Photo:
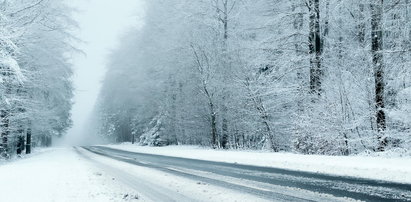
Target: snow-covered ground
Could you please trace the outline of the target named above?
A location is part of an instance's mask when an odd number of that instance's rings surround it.
[[[89,152],[80,148],[54,148],[38,152],[23,159],[16,159],[11,162],[0,164],[0,201],[15,202],[76,201],[80,202],[87,201],[96,201],[100,202],[111,201],[211,201],[265,201],[255,196],[177,176],[144,166],[139,166],[115,160]],[[108,146],[112,148],[138,152],[198,159],[275,167],[314,172],[361,177],[408,183],[411,183],[411,158],[395,158],[358,156],[346,157],[308,156],[286,153],[278,153],[247,151],[225,151],[202,148],[194,146],[144,147],[127,144]],[[314,193],[299,191],[306,196],[320,197]],[[323,198],[330,198],[324,194]]]
[[[364,156],[331,156],[309,155],[303,155],[288,153],[275,153],[259,151],[230,151],[215,150],[193,146],[179,146],[157,147],[145,147],[128,144],[110,145],[108,147],[130,151],[153,154],[205,160],[263,166],[281,168],[293,170],[321,173],[343,176],[348,176],[388,181],[411,184],[411,157],[392,157],[386,156],[382,157]]]
[[[267,201],[256,196],[224,188],[168,174],[157,170],[126,163],[91,153],[81,148],[55,148],[42,152],[38,152],[23,159],[18,159],[0,165],[0,201],[11,202],[95,202],[150,201]]]
[[[127,186],[115,182],[112,177],[101,170],[96,169],[86,160],[82,158],[71,148],[60,148],[56,149],[48,149],[47,152],[38,152],[25,159],[15,160],[10,163],[0,165],[0,201],[9,202],[47,202],[51,201],[62,202],[76,201],[80,202],[93,201],[130,201],[134,199],[136,195],[135,191]]]

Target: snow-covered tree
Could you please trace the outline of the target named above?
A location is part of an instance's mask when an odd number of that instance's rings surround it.
[[[2,153],[5,158],[16,149],[20,153],[27,147],[26,153],[30,153],[32,144],[50,145],[52,136],[62,135],[71,124],[70,115],[72,93],[71,76],[71,66],[69,62],[69,53],[74,49],[69,45],[72,38],[70,34],[70,29],[74,24],[70,16],[70,10],[63,1],[33,0],[26,1],[18,0],[1,2],[1,45],[1,86],[2,96],[0,102],[1,113]]]
[[[131,30],[113,55],[96,111],[100,111],[102,133],[110,135],[118,141],[128,141],[143,134],[142,139],[145,145],[149,141],[165,144],[199,144],[225,148],[264,148],[276,151],[285,150],[311,154],[347,155],[364,151],[379,151],[398,148],[406,148],[410,143],[407,97],[410,85],[408,66],[410,61],[409,46],[410,29],[409,16],[409,2],[405,0],[392,1],[294,0],[198,0],[194,1],[168,0],[154,0],[147,3],[146,22],[141,30]]]

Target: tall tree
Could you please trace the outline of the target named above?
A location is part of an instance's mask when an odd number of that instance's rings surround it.
[[[372,43],[371,48],[372,54],[372,58],[374,69],[375,93],[376,120],[377,124],[377,128],[379,135],[378,137],[379,145],[377,149],[379,151],[384,151],[384,147],[387,145],[386,141],[383,137],[382,133],[385,131],[386,127],[385,102],[384,97],[385,91],[384,71],[383,48],[383,28],[382,24],[383,16],[383,0],[377,0],[371,2],[371,31]]]
[[[0,109],[1,113],[0,128],[2,139],[2,154],[5,158],[16,151],[21,154],[24,149],[24,140],[26,139],[27,148],[26,153],[30,153],[32,142],[39,145],[51,143],[51,137],[62,135],[71,124],[70,113],[73,90],[71,83],[71,65],[69,61],[68,53],[73,50],[70,44],[73,38],[69,30],[74,23],[70,16],[70,10],[63,1],[27,0],[15,0],[11,1],[2,1],[0,12],[1,19],[0,48]]]
[[[194,1],[168,0],[153,0],[148,3],[146,21],[141,30],[132,30],[117,51],[113,54],[98,106],[100,112],[102,133],[117,140],[124,140],[122,131],[128,131],[145,140],[163,141],[169,144],[197,144],[226,148],[246,148],[294,151],[309,154],[347,155],[373,149],[380,150],[375,147],[377,130],[380,144],[387,150],[390,146],[403,147],[410,144],[407,139],[409,131],[409,108],[407,96],[410,88],[409,69],[409,46],[404,41],[409,40],[408,1],[402,0],[388,2],[372,1],[372,7],[368,2],[352,0],[309,0],[305,1],[271,0],[204,0]],[[120,124],[121,120],[126,120],[132,124]],[[121,130],[128,125],[131,130]],[[386,31],[382,32],[383,25]]]
[[[317,94],[319,97],[321,94],[321,79],[323,72],[321,64],[323,48],[323,40],[321,36],[320,17],[320,0],[308,0],[309,20],[309,54],[311,55],[310,62],[310,89],[312,94]]]

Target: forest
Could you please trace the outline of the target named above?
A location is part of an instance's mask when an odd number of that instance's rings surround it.
[[[411,0],[0,0],[0,202],[20,202],[75,201],[86,202],[191,201],[257,202],[292,201],[411,201]]]
[[[346,155],[392,151],[409,155],[411,146],[411,2],[406,0],[180,0],[151,0],[145,2],[144,24],[130,29],[122,36],[120,43],[107,58],[107,70],[98,99],[89,122],[88,135],[114,143],[130,142],[150,146],[181,145],[198,145],[218,149],[244,149],[294,152],[303,154]],[[11,154],[30,153],[32,146],[50,146],[53,138],[64,136],[72,125],[71,112],[74,96],[72,55],[81,52],[74,44],[79,42],[72,30],[77,28],[69,2],[46,0],[2,0],[0,5],[0,153],[2,158],[9,158]]]
[[[388,151],[409,152],[411,144],[411,67],[411,2],[406,0],[187,0],[147,0],[143,28],[130,29],[110,56],[106,74],[92,121],[95,133],[112,142],[130,142],[154,146],[191,144],[223,149],[248,149],[295,152],[305,154],[342,155]]]
[[[1,158],[6,159],[15,154],[30,153],[32,147],[41,146],[50,146],[52,138],[62,136],[71,125],[70,111],[72,104],[73,88],[71,79],[72,73],[70,58],[75,49],[70,42],[76,40],[69,30],[77,24],[71,18],[70,9],[61,1],[39,0],[1,0],[0,5],[0,132],[1,136],[0,147]]]

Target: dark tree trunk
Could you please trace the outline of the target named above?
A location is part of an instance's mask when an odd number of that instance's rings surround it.
[[[17,131],[18,135],[17,140],[17,152],[16,150],[17,155],[21,155],[25,148],[25,136],[23,127],[25,126],[21,125],[20,125],[18,130]],[[21,111],[23,111],[22,109]]]
[[[177,92],[174,91],[172,94],[172,98],[171,113],[171,125],[172,127],[170,132],[172,133],[171,135],[172,139],[171,137],[172,144],[174,144],[178,145],[179,140],[178,142],[177,127],[178,127],[177,120],[177,96],[178,96]],[[173,77],[172,82],[172,90],[176,89],[177,87],[177,85],[175,80]]]
[[[31,152],[31,144],[32,132],[31,128],[29,128],[27,129],[26,138],[26,154],[30,154]]]
[[[319,0],[309,0],[309,21],[310,19],[309,26],[309,53],[311,57],[310,60],[310,92],[319,96],[321,95],[321,79],[322,75],[321,62],[323,45],[322,43],[320,25],[320,12],[319,8],[320,3]]]
[[[330,0],[325,0],[326,2],[326,6],[325,10],[326,8],[325,15],[326,15],[324,25],[324,30],[322,35],[323,37],[323,44],[325,40],[329,33],[329,23],[330,19],[329,21],[330,13],[329,15],[330,10],[329,8],[330,4]],[[339,1],[338,3],[340,3]]]
[[[227,40],[228,38],[228,13],[229,15],[228,6],[228,0],[225,0],[224,3],[224,12],[223,16],[224,16],[222,20],[223,21],[224,29],[224,39]]]
[[[222,11],[223,17],[221,18],[220,19],[223,25],[223,34],[224,32],[223,39],[223,68],[225,68],[224,73],[224,82],[226,82],[228,78],[228,74],[230,73],[230,66],[229,57],[227,52],[228,28],[228,16],[230,11],[228,10],[228,6],[229,0],[224,0],[223,3],[223,7]],[[228,92],[224,86],[223,93],[223,99],[221,116],[222,118],[222,135],[221,139],[220,146],[225,149],[227,148],[229,132],[228,131],[228,123],[227,116],[228,112],[227,105],[228,96]]]
[[[211,115],[211,128],[212,144],[213,148],[216,148],[218,144],[217,143],[217,122],[216,115],[213,103],[211,102],[209,103]]]
[[[10,156],[9,151],[9,141],[8,141],[10,130],[9,126],[10,124],[10,108],[7,103],[5,106],[1,106],[5,108],[0,110],[0,119],[1,141],[0,154],[2,158],[6,158],[7,160]],[[5,78],[5,89],[6,87],[5,94],[10,96],[11,92],[11,72],[9,68],[6,68],[0,65],[0,69],[2,74]]]
[[[9,131],[9,117],[8,119],[9,114],[8,110],[1,110],[0,113],[0,119],[1,137],[1,149],[0,154],[2,158],[9,158],[9,149],[8,145]]]
[[[136,133],[132,132],[131,137],[131,143],[134,144],[135,144],[135,134]]]
[[[364,14],[365,7],[364,4],[360,4],[359,7],[359,15],[358,30],[358,39],[360,43],[361,46],[364,46],[365,38],[365,30],[366,24]]]
[[[384,78],[384,72],[383,47],[383,32],[382,27],[383,5],[383,0],[375,0],[371,5],[371,12],[372,16],[371,21],[372,34],[371,32],[372,40],[372,59],[374,68],[375,90],[375,99],[376,115],[377,129],[379,134],[378,137],[379,145],[377,149],[379,151],[384,151],[385,147],[387,143],[385,139],[383,139],[382,134],[386,128],[386,116],[384,110],[385,106],[384,99],[384,91],[385,87]]]
[[[21,155],[25,148],[25,137],[21,135],[19,135],[18,137],[17,148],[17,152],[16,150],[17,155]]]
[[[208,103],[210,112],[210,118],[211,136],[212,146],[213,148],[217,148],[218,147],[217,138],[217,115],[215,111],[215,106],[211,95],[208,90],[206,83],[207,82],[203,82],[203,88],[206,95],[208,99]]]

